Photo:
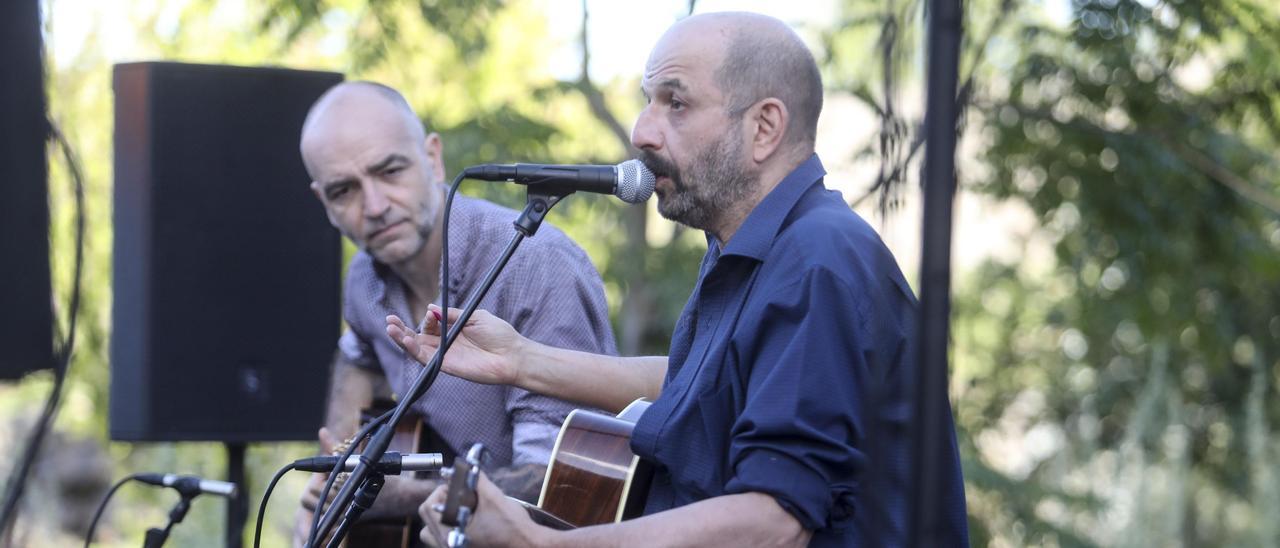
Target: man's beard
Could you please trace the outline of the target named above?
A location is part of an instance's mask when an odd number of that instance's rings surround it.
[[[758,175],[744,165],[744,145],[737,137],[742,120],[728,129],[723,137],[697,152],[685,172],[668,160],[658,156],[650,150],[643,150],[641,161],[656,175],[670,178],[673,188],[666,192],[659,190],[658,210],[663,217],[696,229],[710,231],[717,228],[723,214],[733,210],[748,198],[757,181]]]

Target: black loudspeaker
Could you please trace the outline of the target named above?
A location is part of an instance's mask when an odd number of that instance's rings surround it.
[[[322,418],[331,360],[340,323],[340,236],[328,223],[321,204],[314,198],[298,152],[300,130],[309,106],[327,89],[343,79],[338,73],[156,62],[115,65],[113,324],[111,344],[110,430],[112,439],[131,441],[224,441],[313,440]]]
[[[0,262],[0,379],[16,379],[28,372],[51,367],[53,362],[53,343],[48,228],[49,216],[47,189],[46,143],[48,132],[43,82],[39,5],[38,0],[18,0],[0,3],[0,160]]]

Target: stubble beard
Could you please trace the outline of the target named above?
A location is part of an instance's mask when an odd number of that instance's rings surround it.
[[[656,175],[669,177],[673,188],[667,191],[658,191],[658,210],[663,217],[690,227],[706,231],[714,231],[725,214],[736,209],[751,196],[759,175],[744,165],[745,145],[735,138],[742,123],[740,118],[718,141],[711,143],[696,154],[685,171],[648,150],[643,152],[642,160]]]

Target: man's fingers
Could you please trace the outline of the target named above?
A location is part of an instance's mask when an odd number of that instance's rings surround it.
[[[320,491],[322,490],[325,477],[323,474],[312,474],[303,490],[301,498],[301,506],[309,512],[314,512],[318,502]]]
[[[321,427],[319,431],[318,437],[320,444],[322,453],[332,453],[334,449],[337,445],[338,441],[326,427]]]
[[[398,341],[405,336],[413,334],[413,330],[404,325],[402,321],[397,316],[387,316],[387,321],[386,332],[393,341]]]
[[[398,316],[394,315],[389,315],[385,317],[387,322],[390,326],[394,326],[399,329],[408,330],[407,326],[403,322]]]
[[[426,334],[419,335],[407,335],[400,339],[400,344],[408,354],[412,356],[418,361],[425,364],[431,360],[435,351],[438,347],[440,343],[440,337]]]
[[[450,307],[447,316],[448,320],[451,324],[461,316],[462,310],[454,307]],[[428,315],[436,319],[440,319],[441,310],[439,306],[431,303],[428,307],[429,310]]]
[[[301,506],[309,512],[314,512],[318,505],[319,495],[318,490],[315,491],[307,490],[303,492],[301,499]]]
[[[424,526],[419,535],[421,541],[428,546],[445,546],[445,528],[440,522],[441,513],[435,509],[444,503],[447,493],[447,486],[441,483],[418,508],[419,515],[422,519]]]
[[[481,499],[487,498],[493,500],[499,500],[505,497],[504,493],[487,476],[487,474],[481,473],[477,487],[477,493]]]
[[[447,494],[447,484],[442,483],[436,487],[424,502],[418,508],[419,515],[425,522],[438,521],[440,517],[440,512],[436,510],[437,506],[445,502]]]

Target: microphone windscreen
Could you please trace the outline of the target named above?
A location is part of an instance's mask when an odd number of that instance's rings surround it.
[[[650,198],[654,189],[656,177],[640,160],[632,159],[617,165],[617,182],[615,190],[615,195],[627,203],[635,204],[644,202]]]

